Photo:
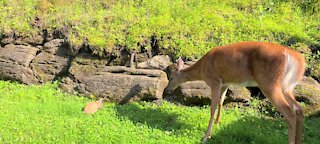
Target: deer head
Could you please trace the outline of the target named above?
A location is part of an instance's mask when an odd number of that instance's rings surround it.
[[[168,91],[176,89],[183,81],[183,73],[182,75],[181,71],[184,66],[184,61],[180,58],[179,57],[177,64],[173,64],[173,68],[172,66],[169,79],[169,83],[166,89],[166,91]]]

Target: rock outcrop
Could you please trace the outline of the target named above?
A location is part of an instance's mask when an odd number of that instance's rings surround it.
[[[103,58],[94,55],[86,49],[79,51],[75,54],[72,50],[72,46],[64,39],[44,38],[38,37],[36,41],[21,37],[17,37],[13,34],[1,38],[0,45],[0,52],[0,79],[17,81],[26,84],[39,84],[45,82],[50,82],[61,78],[60,86],[64,91],[72,93],[76,91],[87,96],[93,95],[99,97],[107,97],[109,101],[121,103],[144,100],[149,101],[161,101],[163,97],[163,92],[168,82],[167,76],[164,71],[172,64],[169,56],[165,55],[158,55],[151,58],[150,52],[146,51],[142,54],[136,56],[138,69],[135,69],[116,65],[128,65],[130,53],[124,50],[113,58]],[[190,105],[204,105],[210,103],[211,92],[209,87],[202,81],[185,82],[174,91],[165,96],[169,100],[174,100],[183,104]],[[304,77],[302,81],[294,88],[294,93],[298,101],[305,103],[305,111],[307,115],[312,115],[320,111],[320,84],[312,78]],[[250,103],[252,94],[246,88],[240,87],[230,87],[227,92],[225,103]],[[192,65],[194,61],[186,62],[185,68]],[[124,58],[120,57],[124,54]]]
[[[203,81],[194,81],[190,82],[186,82],[181,84],[177,89],[170,93],[167,97],[170,100],[177,101],[184,104],[189,105],[201,105],[210,104],[211,92],[211,90],[209,86]],[[251,101],[251,95],[249,90],[244,87],[231,86],[230,88],[229,86],[226,96],[225,103],[235,102],[238,103],[246,103]]]
[[[70,49],[67,44],[66,44],[64,39],[55,39],[51,41],[44,44],[43,48],[40,53],[36,56],[30,66],[38,80],[41,82],[49,82],[55,80],[57,77],[67,73],[71,61],[73,57]]]
[[[35,57],[39,49],[31,46],[17,45],[10,44],[5,46],[5,47],[0,49],[0,79],[9,80],[19,81],[19,82],[27,84],[31,84],[38,83],[38,81],[34,75],[34,73],[30,68],[29,66],[32,61]]]
[[[304,77],[298,84],[295,88],[294,91],[294,95],[295,95],[297,100],[305,103],[304,110],[306,116],[319,115],[320,117],[320,85],[317,81],[310,77]]]
[[[159,56],[155,56],[148,60],[140,63],[138,63],[137,68],[148,69],[156,69],[163,70],[165,69],[172,64],[172,63],[169,56],[167,55],[157,55]]]
[[[121,103],[126,103],[132,101],[146,100],[147,101],[157,101],[161,102],[162,98],[163,92],[168,83],[167,76],[163,71],[157,70],[136,69],[119,66],[106,66],[107,61],[103,60],[99,60],[99,58],[93,58],[86,54],[82,54],[84,55],[80,55],[74,59],[69,70],[70,75],[72,75],[73,83],[68,80],[62,80],[72,85],[70,89],[65,83],[61,85],[68,90],[73,89],[83,94],[88,96],[93,95],[100,97],[106,97],[110,101]]]

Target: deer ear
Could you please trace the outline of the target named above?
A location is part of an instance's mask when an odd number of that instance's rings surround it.
[[[177,64],[174,64],[175,69],[179,71],[184,67],[184,61],[180,58],[179,57]]]
[[[175,70],[179,71],[179,68],[178,64],[173,64]]]

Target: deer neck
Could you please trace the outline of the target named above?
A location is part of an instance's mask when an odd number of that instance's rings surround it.
[[[183,81],[184,82],[188,81],[192,81],[201,80],[202,78],[201,69],[201,65],[202,65],[201,61],[199,61],[197,62],[191,66],[180,71]]]

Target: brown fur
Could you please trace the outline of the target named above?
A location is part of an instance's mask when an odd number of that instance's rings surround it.
[[[101,98],[100,100],[92,102],[89,102],[84,108],[83,112],[87,114],[93,114],[97,112],[97,110],[103,107],[103,102],[104,98]]]
[[[302,79],[305,69],[305,65],[304,58],[297,52],[289,48],[277,44],[265,42],[240,42],[214,48],[205,55],[195,64],[185,69],[181,69],[183,66],[183,62],[181,59],[176,65],[171,75],[167,90],[175,89],[182,82],[198,80],[204,80],[211,88],[211,115],[206,133],[202,142],[204,142],[211,136],[211,129],[216,107],[220,100],[218,114],[216,121],[219,123],[221,110],[226,91],[229,85],[238,84],[246,86],[258,86],[266,96],[284,117],[289,127],[289,134],[288,138],[289,144],[302,143],[303,112],[301,107],[292,94],[292,89],[286,87],[294,87],[297,82]],[[284,81],[287,77],[291,82],[286,84]],[[296,67],[296,71],[292,69]]]

